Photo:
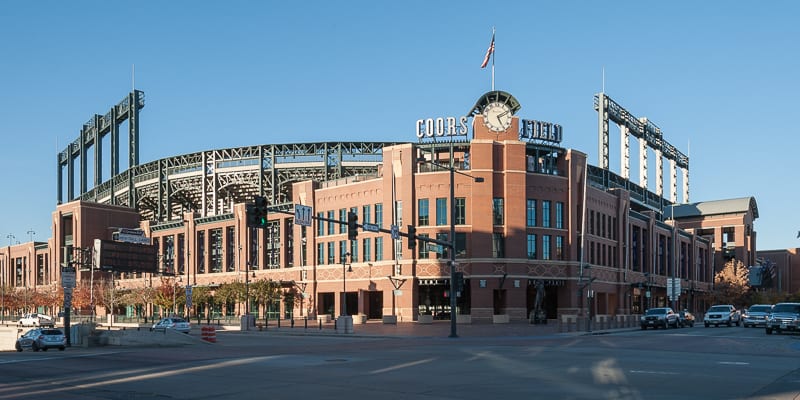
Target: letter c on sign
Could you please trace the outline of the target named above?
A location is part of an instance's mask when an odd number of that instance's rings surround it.
[[[418,138],[422,138],[424,134],[423,133],[424,121],[421,119],[416,121],[416,135]]]

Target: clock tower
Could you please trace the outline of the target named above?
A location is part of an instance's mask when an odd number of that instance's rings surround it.
[[[512,140],[519,140],[519,118],[515,114],[521,107],[519,103],[511,94],[501,91],[491,91],[480,97],[469,114],[473,117],[473,139],[485,139],[501,141]]]

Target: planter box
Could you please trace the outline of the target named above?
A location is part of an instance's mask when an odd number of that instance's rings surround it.
[[[331,316],[328,314],[324,314],[322,315],[318,315],[317,318],[318,322],[328,323],[331,322]]]
[[[493,315],[493,323],[498,324],[505,323],[509,323],[509,315],[507,314],[501,314],[497,315]]]
[[[384,315],[382,318],[383,325],[384,324],[397,324],[397,316],[393,315]]]
[[[418,320],[417,322],[421,324],[432,324],[433,322],[433,316],[431,315],[420,315],[418,316]]]
[[[459,314],[456,315],[456,320],[457,324],[471,324],[471,315],[467,314],[463,315]]]

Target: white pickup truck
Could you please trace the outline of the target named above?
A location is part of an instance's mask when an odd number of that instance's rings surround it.
[[[739,326],[741,322],[741,312],[732,305],[714,305],[709,308],[705,314],[704,321],[705,328],[713,324],[716,328],[720,325],[725,325],[730,326],[734,325]]]

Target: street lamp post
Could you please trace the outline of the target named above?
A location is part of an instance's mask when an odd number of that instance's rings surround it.
[[[456,310],[457,306],[456,277],[456,246],[455,223],[456,218],[455,195],[455,173],[469,177],[475,182],[480,183],[485,180],[481,177],[476,177],[469,174],[456,171],[455,165],[453,165],[447,166],[423,159],[424,162],[449,171],[449,178],[450,188],[449,192],[450,210],[450,227],[449,238],[450,242],[449,246],[450,258],[449,262],[450,270],[450,286],[449,290],[450,304],[450,319],[451,331],[449,337],[454,338],[458,338],[457,329],[457,315]]]

